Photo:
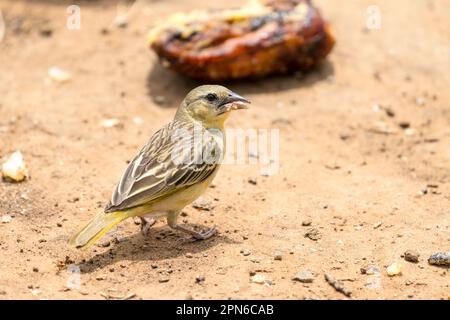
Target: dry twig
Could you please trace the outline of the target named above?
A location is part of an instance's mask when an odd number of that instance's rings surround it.
[[[343,284],[338,281],[328,273],[326,273],[324,274],[326,282],[328,283],[337,291],[343,294],[348,297],[351,297],[352,292],[344,287]]]

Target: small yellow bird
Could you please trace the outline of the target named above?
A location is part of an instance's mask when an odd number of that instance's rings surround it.
[[[134,159],[129,163],[104,211],[98,214],[84,227],[70,239],[70,243],[77,247],[89,247],[120,222],[130,217],[141,217],[141,230],[145,236],[155,219],[166,216],[168,224],[171,228],[185,232],[198,239],[208,239],[216,233],[215,227],[203,232],[198,232],[183,225],[177,224],[177,216],[183,208],[201,195],[211,183],[219,168],[225,152],[225,141],[224,122],[229,116],[231,110],[246,109],[249,101],[224,87],[216,85],[202,85],[190,91],[179,107],[173,120],[154,134]]]

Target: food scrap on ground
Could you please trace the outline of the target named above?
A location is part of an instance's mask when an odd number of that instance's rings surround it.
[[[332,50],[335,41],[334,32],[329,23],[323,19],[318,9],[312,5],[311,0],[287,0],[269,1],[253,1],[241,8],[220,10],[196,10],[189,13],[175,13],[153,28],[149,35],[150,47],[157,53],[163,65],[183,75],[206,81],[221,81],[246,78],[257,78],[275,74],[284,74],[310,70],[320,64]]]

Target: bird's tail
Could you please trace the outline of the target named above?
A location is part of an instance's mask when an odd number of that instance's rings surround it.
[[[69,241],[70,244],[75,246],[78,248],[89,248],[103,236],[112,228],[122,221],[130,216],[127,212],[121,211],[115,211],[117,212],[107,213],[101,212],[96,215],[89,223],[73,236]]]

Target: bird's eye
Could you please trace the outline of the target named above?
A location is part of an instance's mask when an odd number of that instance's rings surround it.
[[[211,102],[212,102],[218,99],[217,95],[213,93],[209,93],[206,95],[206,99]]]

